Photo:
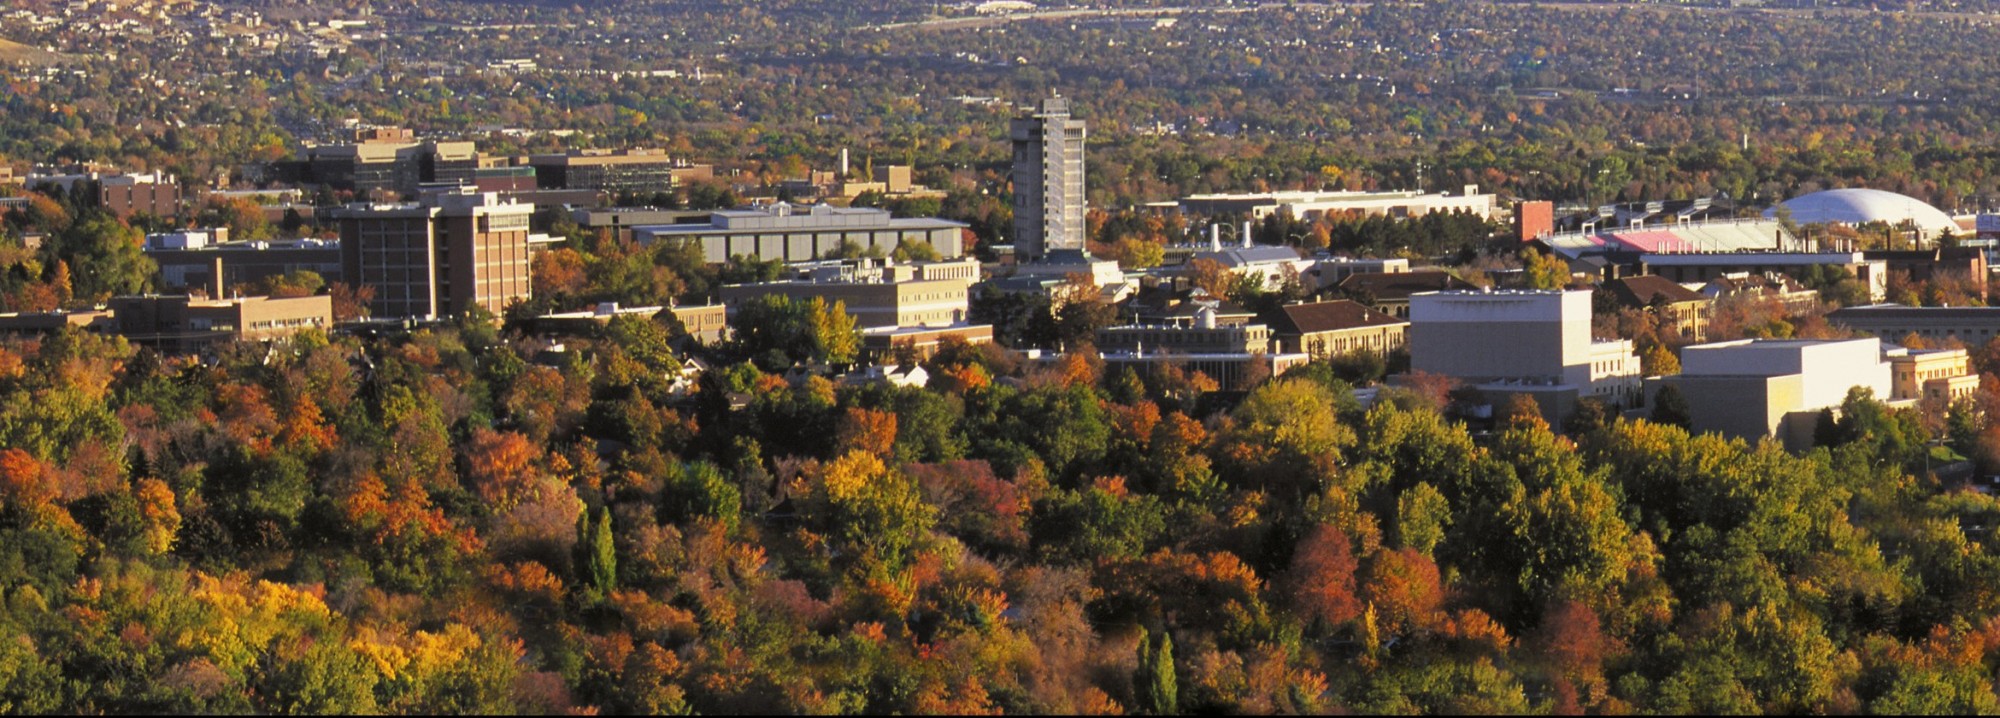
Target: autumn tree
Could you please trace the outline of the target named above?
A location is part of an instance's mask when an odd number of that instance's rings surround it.
[[[1331,628],[1341,626],[1359,617],[1362,606],[1356,593],[1355,580],[1356,562],[1345,534],[1334,526],[1320,525],[1312,528],[1296,547],[1288,572],[1286,585],[1292,609],[1309,624]]]

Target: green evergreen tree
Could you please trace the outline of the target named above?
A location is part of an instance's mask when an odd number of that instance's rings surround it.
[[[1651,418],[1653,422],[1686,428],[1691,421],[1690,410],[1685,398],[1676,386],[1670,384],[1660,388],[1655,397]]]
[[[1140,708],[1149,714],[1160,715],[1178,714],[1179,693],[1171,636],[1163,632],[1156,637],[1148,635],[1142,631],[1138,647],[1139,653],[1138,667],[1135,673],[1135,689]]]
[[[617,570],[610,515],[607,508],[598,508],[594,522],[588,510],[578,518],[578,541],[575,549],[577,557],[577,574],[584,586],[597,596],[606,596],[617,587]]]

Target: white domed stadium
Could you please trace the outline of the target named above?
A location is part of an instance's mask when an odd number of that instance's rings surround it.
[[[1945,232],[1958,232],[1958,226],[1949,215],[1918,199],[1897,193],[1873,189],[1852,188],[1820,191],[1787,200],[1779,205],[1790,209],[1794,221],[1802,225],[1824,223],[1856,225],[1877,220],[1897,227],[1907,220],[1927,239],[1933,239]],[[1775,217],[1776,208],[1765,211],[1765,218]]]

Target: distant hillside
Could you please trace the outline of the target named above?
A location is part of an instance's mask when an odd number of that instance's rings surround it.
[[[0,63],[24,63],[40,65],[54,64],[68,61],[68,56],[0,38]]]

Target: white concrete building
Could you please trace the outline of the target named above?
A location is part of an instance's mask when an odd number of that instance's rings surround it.
[[[1891,365],[1884,360],[1880,341],[1873,338],[1845,340],[1741,340],[1690,346],[1681,349],[1682,374],[1655,380],[1652,393],[1665,386],[1675,386],[1687,401],[1692,432],[1713,432],[1754,441],[1763,437],[1776,437],[1794,451],[1810,447],[1814,428],[1821,410],[1838,407],[1853,387],[1869,388],[1879,400],[1889,401],[1893,394]]]
[[[1640,398],[1641,368],[1631,342],[1623,340],[1596,341],[1591,335],[1591,294],[1589,290],[1506,290],[1498,291],[1453,291],[1421,293],[1411,296],[1409,339],[1412,370],[1451,377],[1475,386],[1493,399],[1506,394],[1526,394],[1535,399],[1553,424],[1570,417],[1578,399],[1592,398],[1618,408],[1632,405]]]
[[[1368,215],[1384,215],[1399,218],[1411,218],[1434,212],[1465,212],[1491,220],[1498,205],[1496,195],[1479,193],[1477,185],[1466,185],[1459,194],[1427,193],[1416,191],[1288,191],[1253,193],[1192,195],[1173,203],[1163,203],[1157,206],[1173,206],[1186,213],[1213,216],[1221,214],[1245,214],[1260,220],[1273,214],[1288,213],[1295,218],[1309,219],[1324,213],[1356,212]]]

